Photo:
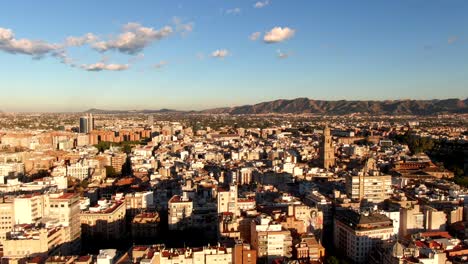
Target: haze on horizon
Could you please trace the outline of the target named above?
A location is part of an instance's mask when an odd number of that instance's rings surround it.
[[[439,99],[468,97],[468,2],[464,1],[346,1],[286,1],[272,0],[218,1],[142,1],[138,3],[107,1],[62,2],[57,0],[43,2],[18,0],[10,3],[0,10],[0,72],[1,111],[83,111],[90,108],[109,109],[158,109],[197,110],[257,103],[279,99],[291,99],[299,97],[327,100]]]

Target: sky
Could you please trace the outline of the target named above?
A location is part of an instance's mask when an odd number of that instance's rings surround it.
[[[370,0],[343,1],[325,0],[215,0],[119,1],[115,0],[47,1],[30,1],[14,0],[0,7],[0,111],[83,111],[90,108],[111,109],[154,109],[167,108],[183,110],[197,110],[257,103],[265,101],[303,97],[325,100],[372,100],[468,98],[468,1],[394,0],[390,1]]]

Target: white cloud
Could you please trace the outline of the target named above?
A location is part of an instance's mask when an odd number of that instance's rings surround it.
[[[254,4],[254,8],[262,8],[270,4],[269,0],[264,0],[266,1],[259,1]]]
[[[258,40],[259,36],[260,38],[261,32],[255,32],[253,33],[249,36],[249,37],[250,40],[254,41]]]
[[[159,62],[153,66],[157,69],[160,69],[168,64],[168,62],[166,61],[161,61]]]
[[[59,50],[55,51],[50,55],[60,60],[60,62],[66,65],[68,65],[72,67],[76,67],[77,66],[74,59],[72,59],[64,49]]]
[[[288,27],[283,27],[285,28],[279,27],[274,27],[274,28],[267,32],[264,36],[264,42],[269,43],[275,43],[284,41],[293,37],[295,33],[295,30]]]
[[[237,8],[227,9],[226,12],[228,14],[238,14],[242,11],[241,10],[239,7],[235,7]]]
[[[290,55],[290,53],[286,53],[282,52],[279,48],[277,51],[277,57],[280,59],[285,59],[289,57]]]
[[[85,70],[88,71],[101,71],[105,70],[110,71],[119,71],[126,70],[130,67],[129,66],[128,64],[107,64],[101,61],[93,64],[82,64],[80,67]]]
[[[181,19],[178,17],[173,17],[172,21],[175,26],[175,29],[178,33],[179,31],[181,35],[184,36],[193,31],[194,25],[194,23],[192,22],[183,23],[182,19]]]
[[[228,50],[224,49],[218,50],[220,49],[216,50],[211,53],[211,57],[218,58],[223,58],[229,55],[231,53]]]
[[[23,54],[30,55],[37,59],[41,58],[46,55],[58,50],[62,49],[62,46],[58,44],[53,44],[40,40],[16,39],[14,33],[11,29],[0,28],[0,50],[4,50],[2,51],[13,54]]]
[[[93,43],[92,47],[99,51],[103,52],[109,50],[117,50],[121,52],[133,55],[138,53],[153,42],[167,37],[174,32],[171,26],[166,26],[158,30],[152,29],[154,28],[144,27],[138,23],[132,23],[127,24],[123,26],[123,32],[119,35],[106,41],[101,41]]]
[[[448,44],[453,44],[458,41],[459,37],[457,36],[452,36],[448,38]]]
[[[98,37],[92,33],[88,33],[84,35],[79,37],[77,37],[71,36],[67,38],[65,42],[66,46],[82,46],[86,44],[90,44],[96,42],[98,39]]]

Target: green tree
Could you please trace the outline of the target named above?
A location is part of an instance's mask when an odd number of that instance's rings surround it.
[[[94,145],[100,152],[104,152],[106,150],[110,148],[111,144],[110,142],[102,141],[101,140],[98,144]]]
[[[109,166],[105,166],[106,172],[106,176],[109,177],[113,177],[117,176],[117,173],[115,169],[113,168],[115,167]]]
[[[127,157],[126,162],[123,164],[122,169],[122,175],[125,176],[129,176],[133,175],[133,172],[132,165],[130,157]]]
[[[124,145],[123,143],[122,150],[123,152],[127,154],[130,154],[132,150],[132,146],[129,144],[125,143]]]

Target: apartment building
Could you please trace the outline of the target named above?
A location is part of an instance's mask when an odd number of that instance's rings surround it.
[[[270,216],[260,215],[251,222],[251,246],[256,250],[258,258],[267,259],[269,263],[272,259],[280,257],[292,257],[292,239],[290,230],[285,230],[280,223],[274,222]]]
[[[47,217],[58,220],[58,223],[65,227],[67,227],[66,232],[66,236],[64,242],[67,242],[67,246],[62,253],[63,254],[67,253],[70,254],[79,252],[81,244],[81,234],[80,211],[80,197],[78,193],[65,193],[61,192],[59,193],[53,193],[49,195],[48,204],[49,205],[45,208]]]
[[[183,230],[192,227],[193,219],[192,220],[193,206],[193,201],[189,197],[183,196],[174,195],[168,202],[168,210],[169,208],[168,216],[168,220],[169,230]]]
[[[66,239],[66,228],[61,226],[47,227],[43,225],[37,225],[24,224],[20,225],[16,225],[14,230],[7,235],[7,239],[3,243],[3,257],[7,259],[23,259],[27,257],[42,256],[43,257],[59,252],[63,243]]]
[[[217,201],[218,214],[227,212],[232,213],[237,216],[240,215],[240,211],[238,207],[238,190],[237,185],[233,184],[231,184],[228,189],[222,187],[218,188]]]
[[[348,198],[359,201],[364,200],[371,202],[378,203],[382,202],[390,197],[393,192],[392,186],[391,175],[382,175],[376,167],[375,159],[369,158],[363,170],[360,171],[355,174],[353,173],[347,175],[345,187]]]
[[[145,213],[141,213],[136,215],[133,219],[131,225],[131,233],[133,238],[153,238],[157,236],[159,231],[160,219],[158,212],[147,212]]]
[[[88,210],[81,211],[80,218],[82,233],[82,237],[90,237],[104,240],[119,239],[125,235],[125,217],[126,213],[125,202],[121,201],[115,201],[99,200],[97,205],[89,208]]]
[[[336,249],[340,250],[344,255],[356,263],[366,263],[370,251],[377,245],[383,241],[390,239],[393,233],[393,224],[391,219],[384,215],[375,213],[359,213],[352,210],[345,209],[337,211],[334,226],[334,244]]]

